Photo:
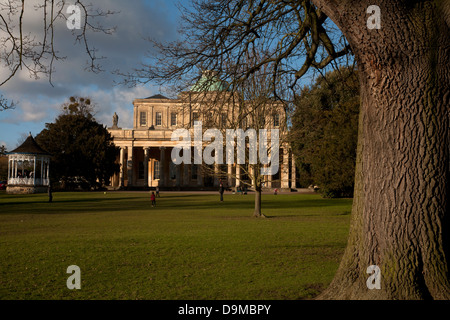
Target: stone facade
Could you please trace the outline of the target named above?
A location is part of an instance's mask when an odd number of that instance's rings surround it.
[[[246,181],[249,189],[254,182],[250,181],[245,171],[246,166],[233,164],[211,165],[184,164],[176,165],[171,160],[172,149],[177,145],[178,141],[171,140],[173,130],[184,128],[193,132],[194,121],[201,121],[204,129],[211,128],[218,128],[222,130],[226,128],[252,128],[252,113],[246,115],[233,101],[233,96],[229,93],[224,93],[218,98],[218,94],[213,92],[203,93],[200,99],[198,93],[189,92],[180,94],[177,99],[171,99],[158,95],[133,101],[134,108],[133,129],[122,129],[117,126],[117,119],[115,115],[113,126],[108,129],[114,139],[114,144],[120,148],[120,154],[117,160],[120,164],[120,171],[111,178],[111,185],[114,189],[125,188],[158,187],[168,189],[201,189],[218,188],[220,181],[228,188],[243,186],[242,181]],[[265,177],[264,187],[288,189],[295,188],[296,184],[294,162],[289,146],[283,140],[286,134],[286,115],[283,107],[274,103],[274,107],[264,114],[264,123],[267,128],[278,128],[280,132],[280,168],[277,174]]]

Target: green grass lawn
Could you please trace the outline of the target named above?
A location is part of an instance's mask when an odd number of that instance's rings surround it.
[[[245,196],[225,194],[223,203],[218,201],[220,195],[167,193],[157,200],[157,207],[151,208],[148,193],[97,192],[87,193],[54,193],[53,203],[48,203],[47,194],[29,195],[8,195],[2,192],[0,198],[0,299],[257,299],[312,299],[331,282],[346,245],[352,199],[322,199],[319,195],[295,194],[263,195],[262,207],[267,219],[252,218],[253,194]],[[81,290],[68,290],[66,281],[70,275],[65,272],[70,264],[81,268]]]

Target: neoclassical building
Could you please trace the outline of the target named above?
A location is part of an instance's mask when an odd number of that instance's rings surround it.
[[[115,145],[121,149],[119,159],[120,171],[111,178],[111,185],[114,189],[125,188],[159,187],[163,189],[194,190],[204,190],[218,187],[220,182],[229,188],[247,185],[250,190],[253,184],[251,168],[247,165],[238,165],[234,163],[206,165],[202,164],[174,164],[171,157],[172,149],[179,143],[171,139],[174,130],[184,128],[193,134],[194,124],[201,122],[203,129],[214,128],[221,130],[240,127],[244,130],[257,125],[262,128],[278,128],[280,133],[279,169],[276,174],[264,177],[264,188],[292,189],[296,187],[296,172],[292,153],[284,138],[287,133],[286,116],[285,109],[278,103],[274,103],[257,114],[251,110],[252,104],[248,104],[243,108],[237,97],[227,92],[225,87],[218,81],[206,85],[203,77],[190,91],[181,93],[175,100],[158,94],[151,97],[133,100],[133,129],[123,129],[118,126],[118,115],[113,116],[113,126],[108,129],[114,140]]]

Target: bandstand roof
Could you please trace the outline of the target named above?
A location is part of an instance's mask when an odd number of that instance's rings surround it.
[[[8,153],[9,154],[26,154],[45,155],[50,155],[50,154],[41,148],[34,139],[31,134],[30,134],[24,142],[20,146],[13,150]]]

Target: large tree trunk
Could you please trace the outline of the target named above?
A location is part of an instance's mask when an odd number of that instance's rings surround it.
[[[319,298],[332,299],[450,299],[449,270],[449,142],[450,70],[450,1],[376,1],[381,10],[381,30],[369,30],[365,24],[370,15],[365,12],[372,2],[344,0],[334,1],[313,0],[341,29],[351,45],[359,68],[361,91],[361,103],[354,202],[348,244],[339,268],[330,286]],[[367,267],[377,265],[381,271],[381,289],[369,289],[366,282],[369,277]]]

